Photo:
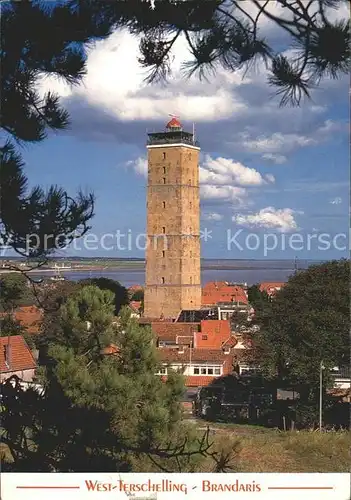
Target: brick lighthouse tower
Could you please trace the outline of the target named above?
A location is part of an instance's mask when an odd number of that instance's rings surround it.
[[[148,152],[147,220],[146,278],[144,304],[144,316],[151,318],[175,318],[182,309],[201,309],[200,253],[200,215],[199,192],[199,156],[200,148],[193,133],[183,131],[181,123],[174,116],[168,123],[164,132],[148,134],[147,148]]]

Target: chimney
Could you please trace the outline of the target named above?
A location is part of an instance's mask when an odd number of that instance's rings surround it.
[[[8,341],[8,344],[4,346],[4,354],[5,364],[8,369],[10,369],[11,363],[11,354],[10,345],[10,341]]]
[[[39,350],[37,349],[33,349],[32,352],[33,358],[34,358],[37,363],[39,359]]]

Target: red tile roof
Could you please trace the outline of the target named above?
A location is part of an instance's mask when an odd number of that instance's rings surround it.
[[[195,346],[199,348],[205,348],[220,349],[223,343],[227,341],[231,336],[231,331],[230,322],[227,320],[201,320],[201,332],[197,333],[196,336]]]
[[[229,285],[225,282],[210,282],[205,285],[202,290],[202,305],[211,306],[215,305],[221,302],[223,303],[241,302],[247,305],[248,300],[244,290],[241,286],[237,285]]]
[[[20,371],[35,369],[37,365],[32,353],[22,335],[17,335],[13,336],[0,338],[0,346],[1,350],[0,355],[0,373]],[[8,348],[8,365],[5,361],[5,353]]]
[[[188,376],[186,377],[185,378],[185,386],[190,387],[200,387],[207,386],[213,382],[218,377],[206,376]]]
[[[26,329],[28,333],[32,334],[39,333],[40,327],[41,322],[43,318],[43,311],[33,304],[32,306],[25,306],[17,308],[14,313],[13,316],[15,320],[19,321],[22,326]],[[1,313],[0,316],[4,317],[7,313]]]
[[[283,282],[262,282],[259,287],[259,288],[261,292],[265,291],[268,295],[272,295],[276,293],[287,283]]]
[[[141,285],[135,284],[137,285],[133,285],[128,288],[128,291],[134,291],[143,290],[143,286]]]
[[[201,376],[194,375],[196,376],[185,376],[184,379],[184,385],[187,387],[200,387],[209,385],[215,380],[220,377],[210,376]],[[162,375],[161,378],[162,381],[165,382],[167,381],[167,376]]]
[[[142,302],[140,301],[131,301],[129,305],[129,306],[133,311],[138,312],[139,312],[140,308],[142,304]]]
[[[178,338],[179,344],[182,338],[193,338],[193,334],[199,330],[199,323],[194,323],[156,322],[152,322],[151,327],[153,331],[159,340],[172,341],[176,342]]]
[[[228,285],[228,283],[224,281],[215,281],[211,282],[208,282],[204,285],[203,290],[207,290],[218,289],[224,287]]]
[[[179,352],[179,349],[173,348],[168,348],[166,349],[159,349],[158,351],[160,358],[161,362],[166,363],[180,363],[189,364],[191,360],[191,362],[213,363],[217,363],[222,364],[229,359],[229,357],[233,358],[233,356],[226,354],[220,349],[196,349],[184,348],[184,352]]]
[[[173,320],[171,319],[165,319],[145,317],[143,316],[138,319],[138,323],[141,324],[146,325],[150,325],[150,327],[152,323],[173,323]]]

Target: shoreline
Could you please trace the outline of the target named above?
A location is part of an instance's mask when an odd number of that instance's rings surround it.
[[[106,272],[104,273],[113,272],[140,272],[145,270],[145,265],[142,266],[130,268],[126,266],[108,267],[98,267],[74,268],[65,268],[63,269],[59,268],[24,270],[0,269],[0,274],[16,273],[39,274],[56,273],[65,274],[69,273],[74,274],[94,272]],[[264,270],[271,271],[285,271],[287,272],[296,270],[292,267],[281,267],[276,266],[272,267],[242,266],[212,265],[212,266],[205,265],[200,267],[202,271],[260,271]],[[306,268],[300,268],[298,270],[302,270]]]

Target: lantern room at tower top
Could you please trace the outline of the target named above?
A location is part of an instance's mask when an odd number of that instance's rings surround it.
[[[194,133],[184,131],[181,122],[174,116],[167,124],[163,132],[158,132],[148,133],[147,146],[153,146],[182,145],[191,146],[196,148],[200,148],[199,142],[195,140]]]

